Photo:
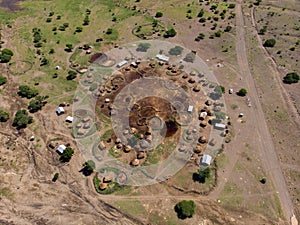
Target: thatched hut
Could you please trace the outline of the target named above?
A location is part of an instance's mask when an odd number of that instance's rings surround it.
[[[195,79],[191,77],[191,78],[188,79],[188,82],[191,83],[195,83]]]
[[[137,157],[137,159],[141,159],[145,158],[146,154],[145,152],[138,152]]]
[[[78,129],[77,134],[79,135],[83,135],[87,132],[82,128],[79,128],[81,129]]]
[[[105,143],[102,141],[101,141],[98,146],[98,147],[100,150],[104,150],[106,147]]]
[[[212,105],[212,101],[210,100],[208,100],[204,103],[208,106],[211,106]]]
[[[138,166],[140,162],[139,159],[133,159],[130,164],[133,166]]]
[[[203,127],[203,128],[207,126],[207,121],[203,120],[202,122],[201,120],[200,126]]]
[[[101,183],[99,186],[100,190],[104,190],[107,189],[107,185],[108,187],[107,183]]]
[[[187,79],[189,77],[188,74],[184,73],[182,76],[183,79]]]
[[[137,129],[133,127],[130,128],[130,133],[132,134],[136,134],[137,133]]]
[[[81,128],[83,125],[80,121],[77,125],[76,123],[76,128]]]
[[[205,136],[201,136],[199,139],[199,143],[202,143],[203,144],[207,142],[207,137]]]
[[[121,143],[121,139],[119,138],[117,138],[115,142],[117,144]]]
[[[88,122],[90,119],[91,118],[87,116],[83,118],[82,121],[84,123]]]
[[[130,152],[132,149],[132,147],[128,145],[126,147],[125,145],[124,152],[126,153]]]
[[[202,152],[202,146],[198,144],[195,148],[194,151],[194,152],[198,154]]]
[[[119,149],[123,148],[123,147],[122,143],[120,143],[115,146]]]
[[[193,91],[198,92],[201,90],[201,89],[199,85],[195,85],[193,89]]]

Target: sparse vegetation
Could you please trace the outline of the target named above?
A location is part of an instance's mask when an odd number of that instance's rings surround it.
[[[24,85],[23,85],[19,86],[19,88],[18,95],[22,97],[24,97],[28,99],[30,99],[38,95],[39,94],[38,90],[28,87],[30,86]]]
[[[237,95],[242,96],[246,96],[247,94],[247,90],[244,88],[240,89],[237,93]]]
[[[276,43],[276,40],[274,39],[268,39],[264,42],[263,46],[266,47],[274,47]]]
[[[9,118],[9,113],[5,111],[0,109],[0,122],[7,122]]]
[[[287,75],[283,78],[283,82],[287,84],[298,83],[298,82],[300,79],[299,75],[295,72],[293,72],[286,74]]]
[[[13,122],[13,124],[11,124],[17,128],[17,129],[26,128],[29,123],[30,125],[33,121],[33,118],[27,114],[29,113],[24,109],[21,110],[18,110],[15,115]]]
[[[0,86],[6,83],[7,82],[7,78],[4,76],[0,75]]]

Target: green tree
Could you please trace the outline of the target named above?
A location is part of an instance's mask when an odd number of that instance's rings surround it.
[[[165,38],[172,37],[176,36],[177,32],[176,33],[175,29],[171,28],[172,29],[167,30],[164,36]]]
[[[74,151],[71,147],[67,147],[63,152],[60,158],[60,161],[65,162],[69,162],[71,159],[74,153]]]
[[[95,162],[93,160],[90,160],[86,161],[83,165],[84,169],[83,167],[83,173],[87,176],[88,176],[93,173],[94,170],[96,166],[95,167]]]
[[[9,55],[4,54],[0,54],[0,63],[7,63],[11,60],[11,56]]]
[[[201,9],[197,16],[198,17],[203,17],[204,13],[204,11],[205,10]]]
[[[38,110],[42,109],[43,106],[47,103],[46,98],[47,100],[49,96],[36,96],[36,98],[35,99],[30,101],[29,104],[28,108],[31,113],[37,112]]]
[[[52,47],[49,51],[49,54],[54,54],[55,52],[55,51]]]
[[[30,125],[33,121],[33,118],[27,114],[29,113],[24,109],[22,110],[18,110],[15,115],[13,122],[13,126],[17,127],[17,129],[26,128],[29,123]]]
[[[83,28],[80,26],[76,27],[76,28],[75,32],[79,33],[83,31]]]
[[[136,51],[143,52],[147,52],[148,48],[149,49],[151,45],[150,43],[140,43],[137,48]]]
[[[68,71],[68,74],[66,78],[68,80],[72,80],[76,78],[77,77],[77,73],[74,71]]]
[[[0,76],[0,86],[6,83],[7,82],[7,78],[1,75]]]
[[[169,50],[169,54],[172,55],[181,55],[181,54],[183,50],[184,49],[180,46],[176,46],[174,47]]]
[[[163,16],[163,13],[161,12],[156,12],[156,13],[155,17],[158,18]]]
[[[243,88],[241,89],[236,93],[240,96],[246,96],[247,94],[247,90],[245,88]]]
[[[232,3],[228,5],[228,8],[231,9],[235,8],[235,4]]]
[[[1,53],[2,54],[4,54],[12,56],[14,55],[12,51],[12,50],[6,48],[2,50]]]
[[[0,109],[0,122],[6,122],[9,118],[9,113],[5,111]]]
[[[195,211],[196,205],[194,201],[190,200],[183,200],[179,202],[175,205],[175,211],[177,214],[178,218],[183,219],[192,217],[195,213]]]
[[[43,66],[48,64],[49,63],[48,58],[47,60],[44,56],[41,60],[41,62],[40,66]]]
[[[52,179],[53,183],[54,181],[55,183],[58,178],[59,177],[59,173],[55,173]]]
[[[34,97],[38,95],[38,91],[35,89],[33,89],[26,85],[23,85],[19,86],[19,88],[18,95],[22,97],[25,97],[29,99]]]
[[[206,18],[203,17],[199,19],[200,24],[201,23],[205,23],[206,22]]]
[[[298,83],[298,82],[300,79],[299,75],[295,72],[293,72],[286,74],[287,75],[283,78],[283,82],[287,84]]]
[[[72,52],[73,46],[72,44],[66,44],[66,46],[65,51],[70,52]]]
[[[83,25],[84,26],[90,25],[89,24],[90,21],[88,15],[84,18]]]
[[[274,47],[276,43],[276,40],[274,39],[268,39],[264,42],[263,46],[266,47]]]
[[[191,52],[189,53],[185,56],[184,61],[189,62],[194,62],[196,56],[195,53]]]
[[[199,170],[198,173],[194,173],[193,176],[193,180],[197,182],[204,183],[205,183],[206,179],[210,178],[210,168],[208,167],[203,170]]]

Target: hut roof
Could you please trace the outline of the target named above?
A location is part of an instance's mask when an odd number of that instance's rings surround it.
[[[136,166],[138,166],[140,162],[139,159],[135,159],[131,161],[131,165]]]
[[[127,145],[126,147],[125,145],[124,152],[130,152],[132,148],[131,146]]]
[[[199,142],[202,143],[206,143],[207,141],[207,137],[206,136],[202,136],[199,138]]]
[[[199,92],[201,89],[199,85],[195,85],[197,86],[194,86],[193,90],[196,92]]]
[[[195,153],[201,153],[202,151],[202,146],[201,145],[197,145],[195,149],[194,150]]]
[[[137,155],[138,160],[139,159],[141,159],[145,158],[146,154],[145,152],[139,152]]]
[[[121,143],[121,139],[119,138],[117,138],[115,142],[117,144]]]
[[[105,190],[107,187],[108,186],[107,183],[101,183],[99,186],[101,190]]]
[[[206,127],[207,125],[207,121],[201,121],[200,126],[202,127]]]

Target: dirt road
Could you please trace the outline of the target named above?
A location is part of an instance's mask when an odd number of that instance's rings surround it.
[[[237,33],[237,40],[236,44],[237,58],[240,69],[240,72],[244,82],[244,84],[249,93],[248,97],[249,97],[252,103],[252,108],[250,108],[250,113],[252,122],[256,125],[255,134],[259,137],[257,141],[259,147],[257,150],[265,170],[268,174],[272,182],[280,200],[282,210],[287,221],[293,213],[293,206],[283,174],[281,170],[279,161],[277,157],[271,135],[270,134],[258,96],[253,77],[252,77],[248,62],[247,55],[245,39],[244,23],[241,2],[239,2],[236,7]]]

